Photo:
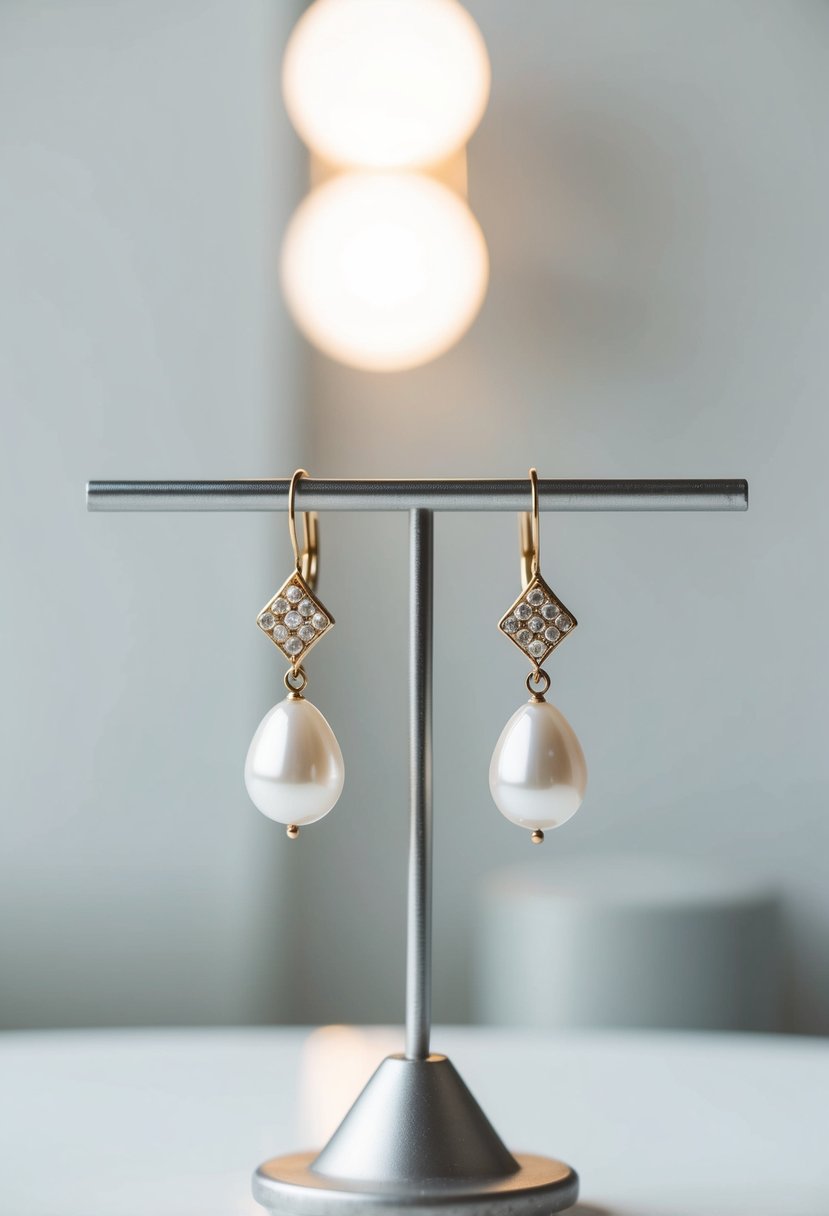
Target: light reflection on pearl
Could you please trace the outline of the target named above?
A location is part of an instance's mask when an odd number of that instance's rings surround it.
[[[319,820],[332,809],[341,794],[344,782],[344,765],[341,750],[331,727],[317,708],[304,698],[289,696],[271,709],[262,720],[252,739],[245,763],[245,784],[249,795],[259,811],[277,822],[302,826]]]
[[[492,796],[501,813],[511,822],[528,829],[547,829],[559,826],[571,818],[580,807],[586,790],[587,772],[583,751],[573,729],[558,709],[549,702],[533,700],[521,706],[507,723],[493,752],[489,777]]]

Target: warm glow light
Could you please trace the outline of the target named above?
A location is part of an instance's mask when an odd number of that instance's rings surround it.
[[[377,371],[401,370],[437,357],[459,339],[475,318],[483,300],[488,278],[488,255],[480,227],[463,200],[433,179],[414,174],[354,173],[335,177],[311,193],[296,211],[286,234],[282,254],[283,284],[287,303],[297,323],[311,342],[344,363]],[[394,9],[395,0],[385,0]]]
[[[303,1142],[320,1147],[327,1142],[383,1058],[402,1049],[401,1034],[376,1027],[368,1030],[349,1026],[324,1026],[312,1032],[303,1046],[299,1082],[299,1131]]]
[[[405,169],[443,161],[466,142],[480,121],[488,99],[491,73],[485,44],[476,23],[456,0],[316,0],[297,23],[286,48],[283,70],[284,99],[291,120],[304,142],[325,160],[339,165]]]

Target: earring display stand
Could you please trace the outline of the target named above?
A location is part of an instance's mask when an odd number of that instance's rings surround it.
[[[530,495],[527,480],[329,481],[303,477],[296,489],[296,510],[408,510],[410,519],[410,821],[405,1052],[384,1060],[322,1152],[274,1157],[255,1170],[253,1196],[269,1211],[287,1216],[331,1216],[369,1212],[384,1216],[408,1209],[422,1216],[458,1216],[475,1211],[476,1216],[545,1216],[572,1207],[578,1197],[578,1177],[570,1166],[549,1158],[509,1152],[449,1060],[431,1052],[432,743],[433,532],[435,511],[527,511]],[[745,480],[539,480],[540,511],[745,511],[748,506],[748,486]],[[289,480],[175,482],[91,481],[86,488],[89,511],[287,511]]]

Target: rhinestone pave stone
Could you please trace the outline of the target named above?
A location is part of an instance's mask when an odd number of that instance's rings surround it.
[[[540,666],[553,650],[576,627],[577,621],[538,573],[500,621],[499,628],[536,666]]]
[[[331,615],[298,573],[293,573],[258,615],[257,622],[261,630],[267,634],[281,652],[295,666],[301,662],[310,650],[335,623]]]

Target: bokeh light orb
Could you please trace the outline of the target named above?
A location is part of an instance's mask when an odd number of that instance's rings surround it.
[[[283,65],[283,95],[289,116],[302,140],[323,159],[337,165],[384,169],[421,167],[444,160],[465,143],[478,125],[486,107],[490,84],[490,65],[483,37],[469,13],[455,0],[316,0],[299,20],[287,44]]]
[[[375,371],[402,370],[429,361],[451,347],[471,325],[484,299],[488,278],[488,255],[481,229],[464,200],[433,179],[413,173],[345,173],[329,180],[306,197],[292,218],[282,247],[282,278],[286,302],[298,326],[312,343],[342,363]]]

